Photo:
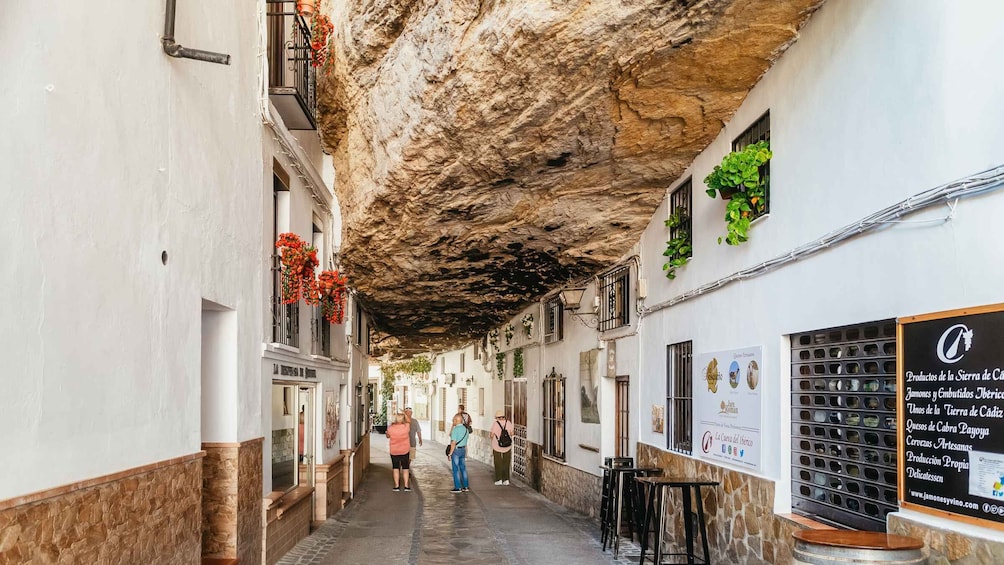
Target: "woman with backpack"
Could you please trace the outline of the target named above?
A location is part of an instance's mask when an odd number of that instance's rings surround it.
[[[510,485],[511,454],[512,444],[513,424],[505,415],[504,410],[496,410],[495,419],[490,432],[493,452],[493,460],[495,472],[495,485]]]

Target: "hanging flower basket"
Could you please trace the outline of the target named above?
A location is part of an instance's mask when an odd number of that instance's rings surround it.
[[[281,290],[283,304],[293,304],[302,298],[307,304],[316,305],[319,299],[319,293],[314,271],[318,264],[316,248],[307,244],[294,233],[282,233],[274,246],[280,250],[281,264]]]
[[[512,339],[514,335],[514,327],[512,324],[508,324],[505,328],[505,332],[506,346],[509,346]]]
[[[532,337],[533,327],[534,318],[532,313],[527,313],[522,317],[521,322],[524,332],[527,337]]]
[[[314,13],[316,2],[316,0],[297,0],[296,5],[296,9],[299,14],[305,17],[308,17]]]
[[[344,320],[346,301],[346,277],[341,275],[336,271],[324,271],[318,275],[317,283],[322,314],[330,323],[341,324]]]

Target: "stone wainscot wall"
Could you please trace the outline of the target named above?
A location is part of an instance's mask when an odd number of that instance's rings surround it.
[[[77,563],[115,565],[189,565],[200,562],[202,452],[129,470],[5,501],[0,501],[0,563],[11,565],[46,563]]]
[[[638,443],[638,465],[642,467],[659,467],[665,476],[696,477],[718,481],[720,485],[714,489],[702,489],[712,563],[719,563],[789,565],[792,560],[792,533],[804,527],[794,520],[774,514],[774,482],[769,480],[716,466],[691,458]],[[682,514],[673,512],[668,527],[671,540],[685,540]],[[667,506],[672,509],[682,504],[678,489],[673,489],[672,499]],[[670,541],[671,552],[686,550]]]

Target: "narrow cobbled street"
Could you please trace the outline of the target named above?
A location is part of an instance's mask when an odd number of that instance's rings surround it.
[[[450,466],[439,443],[425,442],[412,466],[416,473],[411,492],[394,492],[386,437],[373,435],[372,465],[355,498],[347,507],[302,541],[280,561],[280,565],[328,565],[350,563],[415,564],[463,563],[467,565],[509,564],[616,564],[637,562],[637,550],[633,547],[622,548],[619,559],[614,559],[611,551],[601,552],[597,522],[550,502],[524,485],[494,486],[491,467],[472,459],[468,460],[471,491],[453,495]]]

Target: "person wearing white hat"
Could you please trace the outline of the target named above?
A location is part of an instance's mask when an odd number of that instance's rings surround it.
[[[511,456],[513,431],[513,423],[506,417],[505,410],[496,410],[495,421],[491,427],[490,433],[493,452],[493,459],[495,474],[495,485],[510,485]]]

